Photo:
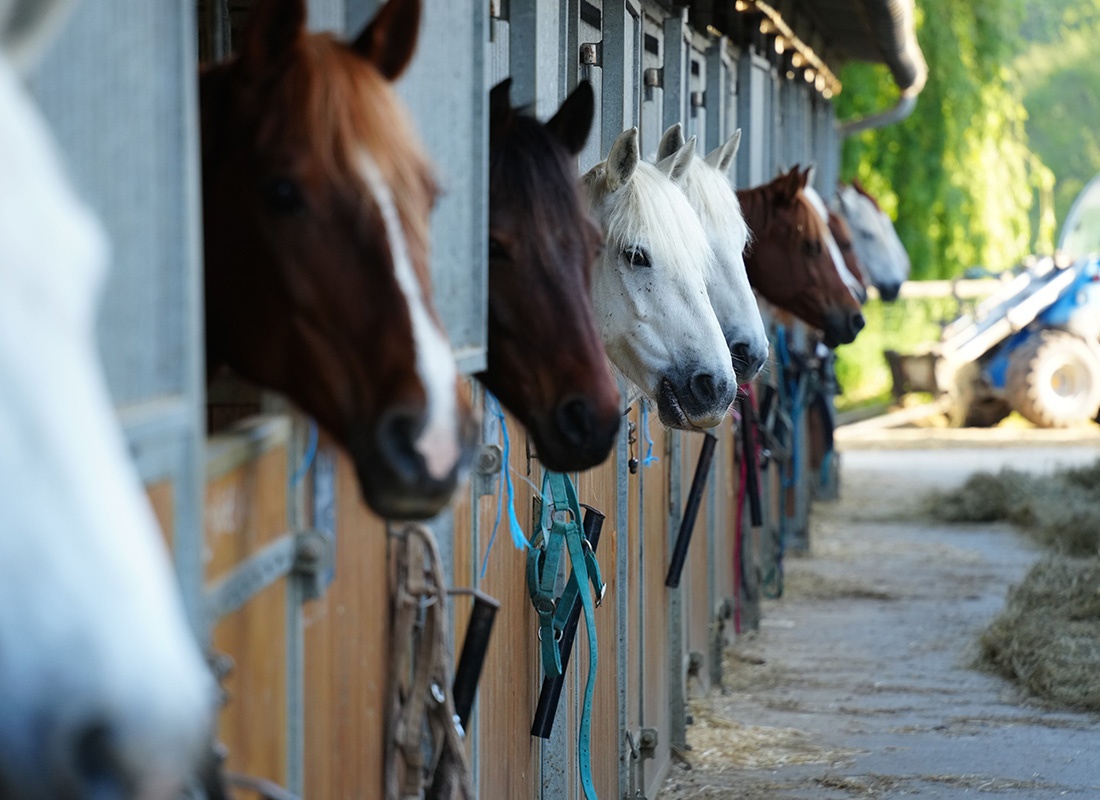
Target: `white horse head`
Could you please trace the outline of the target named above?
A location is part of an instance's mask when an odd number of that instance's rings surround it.
[[[4,22],[23,18],[9,3],[0,12],[0,126],[0,331],[0,710],[0,796],[21,798],[174,797],[210,724],[213,688],[193,635],[186,623],[163,541],[127,451],[103,377],[95,343],[95,306],[104,276],[107,250],[103,230],[74,194],[62,170],[51,136],[7,54],[9,44],[25,63],[27,37],[38,37],[38,30],[27,26],[19,37]]]
[[[657,404],[661,421],[667,426],[684,429],[710,428],[720,423],[735,396],[737,385],[726,342],[707,296],[706,283],[715,268],[714,257],[701,223],[676,182],[681,180],[694,155],[694,148],[685,148],[680,158],[660,169],[640,160],[637,128],[631,128],[616,138],[606,161],[594,166],[583,178],[588,201],[605,234],[606,246],[593,273],[592,298],[597,320],[609,357],[619,370]]]
[[[727,141],[703,158],[696,155],[691,159],[680,184],[690,204],[699,217],[716,258],[717,268],[709,274],[706,283],[708,295],[731,354],[738,382],[743,384],[750,381],[759,373],[768,355],[767,334],[746,272],[744,253],[750,234],[729,175],[742,136],[739,128]],[[683,149],[689,147],[694,151],[694,137],[685,143],[681,124],[677,122],[665,132],[657,149],[658,168],[672,163]]]
[[[908,277],[910,270],[910,260],[889,217],[866,192],[853,185],[842,185],[838,190],[834,209],[844,217],[852,232],[852,244],[857,256],[866,269],[869,278],[884,300],[891,301],[896,299],[901,286]]]
[[[806,185],[802,191],[824,223],[824,237],[833,262],[844,283],[857,301],[861,304],[865,303],[867,299],[867,294],[863,285],[848,268],[841,251],[828,227],[829,212],[826,204],[821,196],[812,186],[813,175],[815,168],[811,166]]]

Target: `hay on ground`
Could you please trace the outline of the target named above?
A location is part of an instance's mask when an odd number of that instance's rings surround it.
[[[976,473],[957,491],[934,493],[928,501],[929,510],[937,517],[947,521],[968,521],[977,522],[1008,521],[1021,527],[1040,542],[1070,556],[1087,556],[1100,554],[1100,459],[1092,465],[1061,469],[1046,475],[1037,475],[1006,468],[998,473]]]
[[[981,664],[1021,683],[1032,694],[1069,707],[1100,711],[1100,558],[1080,559],[1052,556],[1036,565],[1021,584],[1010,590],[1005,610],[980,637]]]

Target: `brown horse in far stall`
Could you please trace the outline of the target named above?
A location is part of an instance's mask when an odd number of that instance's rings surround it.
[[[859,304],[842,278],[830,250],[832,240],[825,222],[803,191],[807,184],[809,172],[796,167],[767,184],[737,192],[745,218],[754,237],[746,257],[746,266],[751,284],[766,300],[794,314],[812,327],[822,331],[825,344],[830,347],[850,343],[862,328],[864,321]]]
[[[364,499],[380,515],[399,519],[433,516],[451,499],[472,432],[468,404],[459,392],[456,368],[447,338],[431,304],[428,277],[429,216],[436,194],[432,171],[391,84],[411,61],[419,27],[420,0],[389,0],[353,43],[306,31],[306,0],[259,0],[235,58],[205,71],[201,78],[207,348],[209,369],[224,364],[254,383],[283,392],[327,429],[353,457]]]
[[[490,98],[489,257],[489,314],[487,369],[477,377],[523,422],[533,439],[539,459],[549,468],[558,471],[585,470],[607,459],[620,423],[620,398],[594,318],[589,295],[592,265],[604,237],[586,212],[577,181],[575,159],[586,140],[595,110],[594,94],[588,82],[581,82],[546,125],[511,108],[509,80],[493,88]]]

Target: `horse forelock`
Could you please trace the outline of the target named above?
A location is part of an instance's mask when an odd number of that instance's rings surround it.
[[[294,116],[268,119],[270,135],[280,137],[279,128],[288,129],[295,142],[326,182],[349,197],[362,193],[364,187],[360,169],[362,152],[367,151],[392,194],[412,259],[421,280],[425,282],[430,239],[429,210],[437,190],[433,172],[406,111],[389,82],[371,64],[342,43],[323,33],[306,37],[294,57],[287,63],[279,85],[286,93],[280,107]]]
[[[700,220],[683,191],[654,166],[640,161],[629,181],[613,193],[607,191],[605,175],[594,176],[589,185],[595,207],[607,206],[605,224],[608,246],[619,248],[631,245],[645,246],[674,279],[705,281],[713,276],[716,266],[716,259]]]
[[[684,190],[705,226],[713,228],[714,232],[735,255],[740,255],[752,237],[737,194],[725,173],[707,163],[703,158],[696,156],[686,174],[684,182]]]
[[[517,113],[507,132],[493,140],[490,146],[489,182],[490,188],[490,216],[496,207],[516,212],[515,218],[523,224],[519,232],[526,241],[535,243],[539,254],[552,259],[558,254],[545,252],[544,244],[557,242],[567,245],[582,239],[595,228],[587,213],[573,167],[563,147],[551,133],[536,119]],[[590,267],[589,260],[585,257],[583,266],[586,280]]]

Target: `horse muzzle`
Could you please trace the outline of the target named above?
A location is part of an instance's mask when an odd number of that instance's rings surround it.
[[[827,347],[834,348],[840,345],[852,343],[865,324],[864,316],[858,311],[837,311],[826,312],[822,329],[824,343]]]
[[[666,427],[694,431],[715,427],[721,423],[734,399],[737,387],[731,371],[730,378],[702,371],[695,372],[677,386],[669,377],[662,378],[656,398],[660,420]]]
[[[564,397],[549,415],[534,415],[526,424],[533,438],[539,460],[550,470],[559,472],[582,471],[596,466],[606,460],[615,442],[621,420],[618,393],[614,392],[614,403],[598,405],[588,396],[578,394]]]
[[[421,520],[436,516],[449,503],[471,458],[474,427],[467,413],[460,416],[453,441],[439,443],[447,450],[442,471],[439,466],[439,458],[425,452],[422,439],[425,422],[422,415],[406,409],[387,410],[373,427],[354,426],[348,441],[348,450],[352,455],[364,501],[376,513],[385,519],[404,520]]]

